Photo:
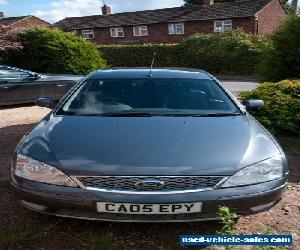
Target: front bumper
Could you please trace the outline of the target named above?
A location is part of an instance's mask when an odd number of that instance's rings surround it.
[[[133,222],[167,222],[213,220],[218,220],[218,210],[219,206],[227,206],[233,209],[239,215],[248,215],[267,210],[276,204],[281,198],[285,188],[287,180],[287,175],[284,178],[260,184],[243,187],[238,187],[212,190],[192,193],[176,194],[127,194],[109,193],[97,191],[93,191],[79,188],[63,187],[45,184],[18,178],[12,183],[16,197],[20,200],[22,205],[30,209],[35,211],[58,216],[94,220]],[[134,203],[139,204],[162,204],[203,202],[202,213],[181,214],[171,215],[140,215],[120,214],[98,213],[96,209],[96,202]]]

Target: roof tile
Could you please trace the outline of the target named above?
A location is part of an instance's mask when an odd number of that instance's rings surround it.
[[[74,17],[66,18],[54,24],[54,26],[65,30],[70,30],[102,27],[111,27],[131,25],[151,24],[169,22],[188,21],[203,20],[218,19],[231,18],[246,17],[253,16],[273,0],[239,0],[241,1],[218,3],[210,5],[206,5],[187,7],[179,7],[162,9],[120,13],[108,15],[107,16],[99,15],[79,17]]]
[[[0,25],[8,26],[16,22],[28,17],[29,16],[20,16],[16,17],[4,17],[0,19]]]

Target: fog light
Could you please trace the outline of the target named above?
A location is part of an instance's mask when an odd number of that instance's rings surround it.
[[[29,202],[22,200],[21,199],[21,204],[25,205],[24,206],[34,210],[40,211],[44,211],[47,210],[47,206],[37,204]]]

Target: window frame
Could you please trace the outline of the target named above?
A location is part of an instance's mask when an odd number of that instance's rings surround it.
[[[184,35],[185,33],[185,26],[184,22],[179,22],[181,23],[169,23],[168,26],[168,34],[171,35]],[[179,24],[181,26],[180,29],[182,29],[182,33],[179,33],[178,30],[179,26],[178,28]],[[171,30],[171,29],[173,29],[172,33]]]
[[[83,29],[85,30],[81,30],[81,34],[83,38],[88,39],[94,39],[95,37],[94,30],[92,29]]]
[[[63,111],[63,108],[67,103],[73,97],[75,93],[85,86],[91,78],[87,78],[85,79],[84,79],[74,88],[72,90],[69,94],[69,95],[65,96],[60,103],[60,105],[57,105],[55,109],[53,111],[54,116],[60,117],[68,114],[63,114],[67,111]],[[242,115],[246,115],[245,111],[244,106],[239,103],[233,96],[229,94],[227,90],[225,89],[224,88],[219,80],[212,78],[214,79],[211,79],[219,90],[227,97],[229,102],[233,104],[241,114]],[[178,80],[178,78],[158,78],[155,80],[160,80],[158,79],[164,80],[168,79],[169,80],[173,79]],[[121,78],[104,78],[106,80],[116,80]],[[138,77],[133,79],[136,80],[143,80],[146,78],[142,78]],[[126,78],[122,78],[122,80],[131,80],[134,78],[129,78],[125,77]],[[211,90],[211,86],[209,86],[209,88],[210,92],[214,95],[213,91]],[[102,78],[96,78],[99,80],[104,79]],[[196,80],[200,80],[198,79],[193,79]]]
[[[1,73],[0,76],[0,83],[7,80],[15,81],[20,80],[20,81],[28,78],[32,76],[32,73],[30,72],[24,71],[20,69],[7,67],[0,67],[0,71],[7,72],[6,77],[1,77]]]
[[[142,25],[138,26],[133,26],[133,34],[135,37],[139,37],[148,36],[148,27],[145,25]],[[147,33],[143,34],[142,35],[142,31],[144,27],[144,31]],[[135,32],[138,31],[138,33]]]
[[[214,21],[214,32],[217,33],[222,33],[226,31],[229,31],[233,29],[233,24],[232,19],[227,19],[225,20],[218,20]],[[226,25],[227,27],[231,26],[230,27],[229,29],[225,29]],[[217,27],[217,24],[221,24],[221,26],[219,27]],[[226,24],[226,22],[230,22],[230,24]]]
[[[110,28],[110,33],[112,38],[116,38],[125,37],[125,35],[123,27],[114,27]],[[122,32],[123,36],[122,34],[120,37],[119,32]],[[115,35],[112,34],[115,32]]]

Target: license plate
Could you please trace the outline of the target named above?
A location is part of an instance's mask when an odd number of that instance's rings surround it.
[[[194,203],[167,204],[141,204],[121,203],[120,203],[97,202],[97,211],[103,213],[108,213],[131,214],[182,214],[197,213],[201,212],[202,202]]]

